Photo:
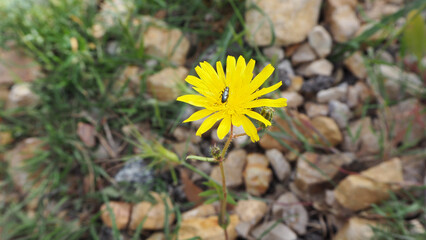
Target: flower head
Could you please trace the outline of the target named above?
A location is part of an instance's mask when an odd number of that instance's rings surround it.
[[[200,63],[195,69],[199,77],[191,76],[186,77],[186,81],[192,85],[194,90],[202,95],[197,95],[191,94],[178,97],[177,100],[183,102],[199,107],[203,107],[204,109],[197,111],[183,122],[189,122],[198,120],[207,117],[196,132],[196,136],[200,136],[211,128],[217,121],[221,120],[217,132],[219,138],[222,139],[230,132],[231,125],[238,126],[243,126],[244,130],[253,142],[258,141],[259,137],[256,128],[252,122],[248,117],[260,121],[266,126],[270,126],[271,122],[252,109],[265,106],[272,107],[282,107],[286,106],[286,99],[282,98],[276,99],[258,99],[259,97],[269,93],[279,88],[283,84],[280,82],[270,87],[259,89],[262,85],[272,73],[275,69],[270,65],[266,66],[253,80],[253,70],[256,62],[252,59],[246,64],[245,59],[241,56],[237,60],[232,56],[228,56],[226,64],[226,75],[219,60],[216,64],[216,71],[209,63],[205,62]]]

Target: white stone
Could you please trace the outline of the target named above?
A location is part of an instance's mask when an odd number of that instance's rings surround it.
[[[333,11],[331,18],[331,32],[335,41],[340,42],[345,42],[352,38],[356,33],[360,27],[360,23],[353,8],[348,5],[342,5],[344,6],[337,7],[335,11]]]
[[[310,62],[316,59],[316,55],[314,51],[308,43],[304,43],[306,44],[302,44],[294,53],[291,60],[294,65],[297,65],[301,63]]]
[[[331,51],[332,45],[332,39],[330,35],[325,28],[319,25],[314,27],[311,31],[308,36],[308,40],[310,45],[315,51],[317,55],[321,58],[323,58],[329,55]]]
[[[14,85],[9,93],[9,94],[6,105],[6,109],[11,109],[19,107],[33,107],[39,104],[40,100],[38,95],[37,95],[32,91],[31,86],[29,83],[19,83]]]
[[[266,151],[266,155],[277,177],[280,181],[282,181],[289,177],[289,176],[291,172],[291,167],[290,165],[284,156],[279,150],[275,149],[271,149]]]
[[[247,28],[247,33],[246,38],[249,44],[253,46],[266,46],[271,44],[281,46],[285,46],[296,43],[302,42],[307,36],[310,31],[317,24],[322,0],[290,0],[286,1],[278,0],[270,0],[266,1],[258,0],[246,0],[246,8],[245,21]],[[273,42],[273,36],[275,36],[275,42]],[[253,8],[253,4],[258,6]],[[257,8],[262,10],[255,9]]]

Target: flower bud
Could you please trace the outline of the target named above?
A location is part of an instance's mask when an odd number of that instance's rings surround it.
[[[216,146],[212,146],[210,149],[211,154],[214,159],[219,159],[220,157],[220,148],[215,145]]]
[[[269,121],[273,121],[272,120],[274,113],[274,109],[270,107],[262,107],[261,112],[260,114],[266,119]],[[265,124],[259,121],[258,122],[260,127],[265,128],[266,128]]]

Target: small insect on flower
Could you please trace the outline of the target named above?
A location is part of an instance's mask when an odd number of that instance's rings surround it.
[[[240,56],[237,61],[234,57],[228,55],[226,65],[226,74],[219,60],[216,64],[216,71],[208,62],[202,62],[195,69],[199,77],[189,76],[185,79],[200,95],[196,94],[185,95],[177,98],[178,101],[184,102],[195,106],[204,108],[194,113],[187,119],[183,122],[191,122],[206,118],[197,131],[196,135],[200,136],[214,126],[217,121],[221,121],[218,127],[217,132],[219,139],[222,139],[230,132],[231,126],[242,126],[247,134],[253,142],[259,141],[258,131],[256,127],[252,122],[250,118],[260,121],[266,126],[270,126],[272,122],[252,109],[263,107],[285,107],[287,104],[285,98],[274,99],[258,98],[276,90],[282,85],[281,81],[269,87],[261,88],[264,82],[270,77],[274,70],[270,64],[253,78],[253,72],[255,65],[255,60],[250,60],[247,64],[244,58]]]
[[[221,100],[222,103],[224,103],[228,100],[229,94],[229,87],[227,86],[222,93]]]

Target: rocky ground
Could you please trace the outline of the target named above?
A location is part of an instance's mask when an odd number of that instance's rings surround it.
[[[236,30],[243,32],[242,44],[233,43],[223,50],[218,42],[205,46],[197,40],[197,34],[168,25],[164,10],[153,16],[134,14],[135,4],[130,1],[111,0],[100,3],[92,26],[86,31],[97,41],[103,38],[106,53],[119,58],[122,50],[113,38],[105,39],[105,35],[119,23],[128,22],[127,31],[140,33],[134,45],[153,58],[144,59],[144,64],[128,64],[117,71],[112,86],[120,91],[120,97],[131,101],[143,95],[143,104],[177,106],[175,99],[187,90],[184,79],[200,61],[215,61],[219,55],[249,56],[247,49],[258,59],[258,70],[270,63],[276,67],[271,82],[283,81],[279,96],[288,99],[288,107],[275,113],[273,126],[264,132],[258,143],[250,143],[247,135],[235,139],[224,163],[227,186],[237,203],[228,205],[230,223],[227,230],[231,239],[369,239],[374,235],[380,239],[421,239],[425,236],[425,215],[426,153],[426,116],[425,111],[426,57],[418,58],[415,52],[400,53],[404,43],[399,34],[407,35],[408,11],[422,9],[423,20],[425,4],[420,1],[380,0],[373,1],[341,0],[244,1],[244,22],[237,25]],[[96,231],[102,239],[157,239],[190,239],[198,236],[202,239],[225,239],[217,222],[218,201],[203,204],[207,199],[200,193],[211,188],[207,181],[222,181],[217,164],[193,161],[181,162],[188,155],[210,156],[209,146],[224,144],[217,136],[215,127],[200,138],[194,135],[202,120],[189,124],[180,123],[197,109],[180,105],[181,113],[171,116],[175,123],[158,132],[157,120],[133,121],[111,131],[107,121],[99,120],[90,107],[69,118],[80,118],[71,130],[76,134],[72,144],[90,162],[81,177],[76,169],[67,172],[67,191],[70,195],[102,193],[97,200],[86,198],[75,206],[62,206],[55,210],[49,209],[49,204],[57,204],[58,199],[49,199],[50,189],[40,197],[32,197],[24,203],[25,214],[31,217],[38,216],[41,205],[56,216],[72,223],[74,228],[80,228],[90,220],[99,224],[89,231]],[[0,192],[0,209],[6,214],[6,206],[30,196],[31,189],[44,185],[42,176],[50,169],[33,159],[40,153],[54,151],[42,131],[32,131],[33,136],[8,129],[21,109],[40,109],[45,97],[33,88],[34,82],[51,74],[43,61],[31,56],[15,43],[8,42],[7,46],[0,50],[0,101],[5,112],[0,118],[4,127],[0,128],[0,158],[5,170],[0,171],[1,185],[7,185],[7,175],[12,183],[4,193]],[[69,38],[70,52],[79,52],[81,39]],[[395,220],[388,202],[400,204],[402,211]],[[204,20],[223,29],[223,23],[207,14]],[[147,115],[157,115],[154,107]],[[389,222],[403,225],[395,229]],[[242,128],[236,128],[235,133],[243,133]],[[113,113],[120,117],[123,113],[118,111]]]

